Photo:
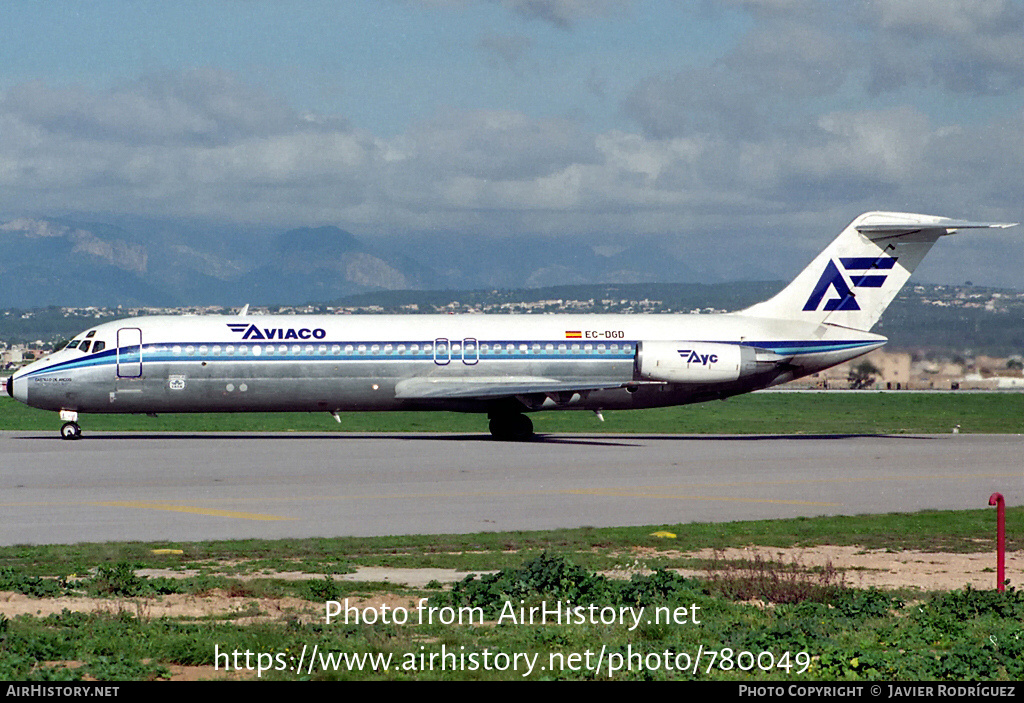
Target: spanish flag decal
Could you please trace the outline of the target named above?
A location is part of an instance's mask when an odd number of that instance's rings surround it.
[[[578,339],[582,338],[582,331],[565,331],[565,339]]]

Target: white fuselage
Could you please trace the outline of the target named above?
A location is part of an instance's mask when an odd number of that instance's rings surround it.
[[[548,408],[609,409],[676,405],[729,396],[795,379],[864,354],[886,342],[880,335],[823,324],[755,318],[735,313],[710,315],[510,315],[222,316],[144,317],[104,323],[75,337],[81,342],[20,369],[9,384],[13,397],[38,408],[90,413],[120,413],[441,409],[488,413],[505,408],[519,412]],[[675,366],[684,368],[666,376],[640,368],[645,341],[652,350],[655,343],[670,342]],[[714,372],[714,364],[725,364],[726,351],[743,348],[745,361],[741,371]]]

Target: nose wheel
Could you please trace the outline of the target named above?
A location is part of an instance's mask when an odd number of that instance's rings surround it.
[[[77,424],[78,414],[76,410],[65,409],[61,409],[59,414],[64,423],[61,427],[60,432],[62,438],[66,440],[76,440],[81,438],[82,434],[81,427]]]
[[[81,438],[82,434],[81,427],[75,422],[65,422],[60,429],[61,437],[66,440],[76,440]]]

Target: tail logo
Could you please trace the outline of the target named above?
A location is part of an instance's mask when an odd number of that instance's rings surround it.
[[[834,290],[836,297],[826,300],[823,309],[827,311],[856,311],[861,309],[857,302],[853,288],[881,288],[887,279],[888,274],[867,274],[862,272],[869,271],[873,272],[891,270],[895,265],[897,258],[883,256],[878,258],[866,257],[839,258],[839,263],[843,270],[858,273],[850,277],[849,283],[834,260],[829,261],[803,308],[804,311],[816,311],[830,289]]]

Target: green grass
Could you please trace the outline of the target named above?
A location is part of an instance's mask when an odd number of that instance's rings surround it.
[[[433,567],[473,570],[501,568],[520,562],[524,555],[552,549],[574,553],[579,564],[596,569],[619,567],[638,548],[667,552],[652,559],[648,565],[666,567],[692,564],[666,553],[747,546],[808,547],[822,544],[859,546],[870,549],[970,552],[994,549],[995,509],[983,509],[753,521],[491,533],[460,535],[423,535],[362,538],[350,537],[265,540],[256,539],[186,543],[85,543],[70,545],[25,545],[0,547],[0,566],[28,576],[61,576],[83,574],[96,567],[126,561],[138,567],[194,569],[239,575],[257,574],[263,570],[304,571],[311,573],[351,573],[354,566]],[[1007,547],[1010,551],[1024,549],[1024,506],[1006,509]],[[182,555],[152,554],[152,549],[181,549]],[[662,529],[677,535],[673,538],[656,537],[651,534]]]
[[[866,391],[861,393],[756,393],[697,405],[632,411],[605,411],[603,424],[590,412],[544,412],[531,414],[537,433],[764,434],[868,434],[949,433],[958,424],[962,433],[1024,433],[1024,393],[883,393]],[[82,415],[79,421],[85,431],[196,432],[212,431],[233,432],[429,432],[486,433],[488,424],[483,416],[444,412],[392,412],[388,413],[342,413],[340,425],[325,413],[258,413],[162,415],[156,418],[134,415]],[[0,398],[0,430],[56,431],[60,424],[57,414],[29,408],[8,398]]]
[[[531,679],[728,679],[752,682],[771,680],[1015,680],[1024,675],[1024,593],[963,589],[948,593],[884,592],[851,588],[834,569],[801,571],[798,564],[712,562],[704,578],[684,578],[666,570],[613,583],[597,571],[641,560],[648,569],[680,565],[673,552],[754,544],[784,547],[843,543],[883,549],[991,550],[995,517],[992,509],[644,527],[372,538],[249,540],[197,543],[114,543],[0,548],[0,587],[46,598],[77,591],[111,599],[105,612],[0,618],[0,680],[130,680],[166,678],[174,665],[213,665],[215,651],[283,654],[285,659],[267,659],[263,678],[289,680],[308,677],[291,670],[275,671],[277,663],[316,645],[324,653],[391,655],[393,662],[415,663],[420,654],[521,652],[542,657],[590,654],[637,654],[645,666],[613,672],[567,666],[531,674]],[[384,591],[394,605],[427,597],[434,607],[480,607],[489,623],[419,624],[324,622],[324,600],[370,596]],[[272,570],[343,571],[359,564],[395,564],[500,570],[493,576],[466,579],[450,588],[409,589],[396,584],[343,582],[319,576],[296,582],[281,582]],[[579,605],[681,609],[690,615],[670,624],[645,622],[634,629],[620,623],[494,623],[506,607],[552,606],[567,601]],[[522,680],[522,671],[335,669],[317,665],[309,679]],[[659,653],[695,653],[699,648],[770,654],[772,661],[804,662],[801,666],[778,666],[765,671],[715,667],[705,658],[695,673],[657,665]],[[148,616],[149,598],[174,592],[202,596],[214,587],[227,593],[235,603],[229,614],[174,618]],[[259,598],[282,596],[304,598],[311,617],[287,610],[266,610]],[[138,576],[133,571],[143,566],[199,570],[199,574],[183,580]],[[1008,534],[1022,535],[1024,507],[1007,510]],[[152,555],[157,547],[182,549],[182,555]],[[774,604],[766,608],[739,601],[751,597]],[[673,539],[652,537],[657,528],[677,533]],[[1024,547],[1019,537],[1012,537],[1011,549]]]
[[[911,681],[1018,680],[1024,673],[1024,644],[1021,637],[1024,593],[970,589],[914,595],[911,601],[896,593],[850,588],[836,572],[809,572],[768,562],[749,565],[716,564],[700,579],[660,570],[625,581],[613,580],[578,565],[573,554],[547,551],[485,576],[467,578],[446,591],[435,587],[415,593],[394,585],[387,592],[412,599],[391,602],[391,621],[375,611],[371,622],[323,619],[324,601],[349,595],[329,580],[311,580],[303,593],[316,617],[265,610],[258,600],[267,590],[250,586],[233,595],[239,603],[223,616],[149,618],[146,601],[121,593],[111,609],[91,614],[68,611],[44,617],[0,617],[0,678],[7,680],[75,680],[86,676],[103,681],[169,678],[173,666],[204,666],[209,678],[225,677],[224,667],[245,667],[243,678],[339,680],[515,680],[530,679],[804,681],[829,680],[907,680]],[[603,622],[596,619],[529,621],[508,618],[569,605],[620,614]],[[434,608],[468,613],[465,621],[425,622],[416,616],[420,595]],[[389,658],[389,666],[343,666],[338,654]],[[296,660],[314,647],[322,654],[310,669],[296,670]],[[486,669],[478,665],[484,652],[506,657],[506,666]],[[512,652],[531,657],[541,666],[510,668]],[[769,603],[768,608],[739,601],[751,599]],[[656,621],[658,610],[677,618]],[[694,656],[703,649],[707,654],[693,667]]]

